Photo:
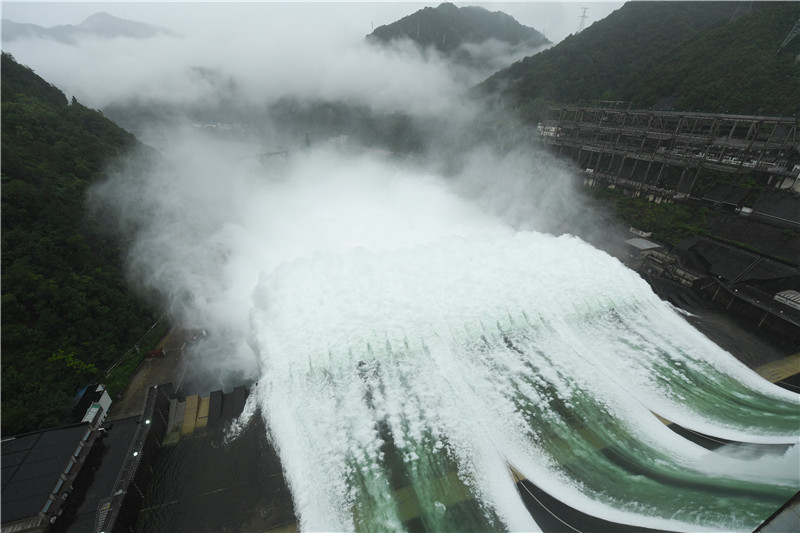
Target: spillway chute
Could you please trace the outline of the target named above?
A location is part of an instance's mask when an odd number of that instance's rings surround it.
[[[448,238],[416,247],[323,254],[285,264],[263,277],[254,297],[253,340],[265,372],[257,391],[292,488],[302,529],[397,530],[416,524],[433,531],[477,524],[479,529],[538,529],[518,497],[506,467],[508,460],[550,494],[583,512],[613,522],[678,531],[751,529],[772,512],[793,488],[769,479],[741,476],[722,467],[713,475],[697,466],[706,450],[669,430],[652,413],[653,405],[668,406],[665,416],[702,421],[701,429],[758,441],[786,441],[797,437],[797,399],[757,384],[711,342],[699,335],[632,272],[576,238],[524,233]]]

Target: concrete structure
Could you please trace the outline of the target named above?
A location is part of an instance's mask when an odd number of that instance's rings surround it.
[[[800,530],[800,492],[797,492],[795,495],[754,531],[754,533],[785,533]]]
[[[759,174],[768,184],[778,188],[800,191],[800,156],[797,118],[791,117],[774,117],[621,109],[584,106],[550,107],[547,118],[538,126],[539,138],[562,155],[571,155],[585,172],[587,185],[601,184],[628,189],[638,194],[649,195],[655,201],[670,201],[690,197],[702,171],[722,172],[737,176]]]
[[[175,396],[171,384],[149,387],[144,406],[139,419],[140,423],[130,445],[123,464],[111,493],[99,502],[94,529],[95,533],[108,532],[131,531],[134,526],[153,472],[152,467],[166,432],[168,422],[169,402]]]
[[[800,374],[800,351],[785,358],[769,362],[754,369],[757,373],[765,379],[773,383],[779,383]]]
[[[217,390],[204,398],[192,395],[182,400],[178,398],[171,384],[148,387],[143,408],[137,417],[139,425],[132,439],[116,481],[109,494],[98,502],[94,527],[95,533],[132,531],[136,528],[141,512],[149,517],[148,496],[152,479],[165,474],[158,469],[162,454],[170,455],[173,446],[184,440],[190,441],[190,447],[197,447],[200,441],[206,442],[212,456],[215,450],[219,450],[227,424],[238,417],[244,408],[248,393],[244,386],[236,387],[229,395]],[[201,499],[211,494],[220,494],[224,489],[213,489],[210,475],[207,482],[183,488],[189,491],[199,491]],[[195,497],[187,497],[187,501],[176,501],[169,504],[159,504],[159,509],[165,505],[176,512],[185,510],[185,506],[196,505]],[[290,498],[287,505],[282,504],[281,524],[286,523],[286,513],[293,518]],[[195,475],[200,472],[181,472],[186,476]],[[168,481],[184,486],[181,479]],[[166,523],[173,518],[167,512]],[[225,476],[225,471],[214,474]],[[169,472],[166,476],[173,476],[175,472]],[[277,470],[281,471],[276,457]],[[165,513],[162,508],[157,515]],[[163,486],[164,482],[155,485]]]
[[[681,242],[674,250],[670,251],[654,248],[632,247],[640,253],[629,259],[629,264],[650,281],[655,277],[678,283],[696,295],[706,297],[713,303],[729,312],[746,317],[759,328],[796,343],[800,342],[800,310],[793,299],[800,285],[800,268],[772,260],[756,253],[703,237],[690,237]]]
[[[182,401],[175,397],[170,403],[169,420],[164,445],[175,444],[181,439],[190,437],[195,435],[222,431],[227,423],[237,418],[242,413],[248,394],[246,387],[239,386],[234,388],[233,392],[226,394],[219,390],[210,393],[208,397],[201,397],[197,395],[189,395]]]
[[[146,494],[135,525],[137,531],[198,531],[213,532],[234,529],[244,531],[297,531],[292,498],[283,476],[279,457],[269,441],[263,418],[256,414],[246,426],[240,428],[236,438],[228,439],[227,428],[242,412],[249,393],[243,385],[230,392],[214,391],[207,396],[191,395],[183,399],[175,398],[170,401],[167,433],[153,467],[153,480]]]

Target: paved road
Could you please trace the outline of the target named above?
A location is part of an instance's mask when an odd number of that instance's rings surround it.
[[[183,349],[186,338],[186,332],[174,326],[157,345],[157,349],[163,348],[166,356],[155,358],[146,358],[132,376],[127,388],[123,391],[121,399],[114,398],[110,408],[107,420],[111,421],[137,415],[141,412],[144,404],[147,389],[152,386],[171,382],[177,385],[184,362]]]

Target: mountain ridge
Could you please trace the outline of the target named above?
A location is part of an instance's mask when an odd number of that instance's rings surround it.
[[[493,39],[513,45],[526,43],[531,47],[538,47],[551,43],[544,35],[533,28],[521,24],[511,16],[499,11],[491,12],[481,7],[469,6],[459,8],[451,3],[444,3],[435,8],[427,7],[389,24],[378,27],[366,37],[369,42],[385,44],[398,39],[406,38],[423,47],[433,47],[444,53],[450,52],[464,44],[476,44]]]
[[[50,39],[67,44],[75,44],[80,38],[91,37],[106,39],[111,39],[120,37],[136,39],[147,39],[161,35],[172,36],[172,32],[163,28],[143,23],[120,18],[104,12],[98,12],[88,17],[81,23],[77,25],[58,25],[47,28],[35,24],[15,22],[7,19],[2,19],[2,38],[4,42],[27,38],[35,38]]]

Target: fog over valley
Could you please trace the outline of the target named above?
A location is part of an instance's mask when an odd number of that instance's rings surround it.
[[[119,38],[101,39],[88,35],[70,45],[39,39],[4,40],[4,49],[69,94],[95,109],[132,98],[179,103],[213,103],[216,89],[189,75],[192,67],[206,69],[237,84],[236,99],[261,104],[287,94],[361,98],[386,106],[397,106],[422,97],[427,86],[433,109],[442,90],[449,93],[451,80],[433,68],[412,71],[396,54],[368,53],[363,46],[363,37],[382,24],[389,24],[430,4],[402,3],[249,3],[226,5],[212,3],[159,5],[130,3],[98,4],[31,4],[10,2],[3,5],[2,19],[48,27],[59,25],[77,25],[92,14],[102,12],[172,31],[144,39]],[[551,40],[550,27],[563,36],[578,30],[578,4],[496,4],[484,4],[489,11],[523,12],[520,22],[544,32]],[[596,3],[589,20],[597,20],[622,3]]]
[[[594,226],[589,212],[575,200],[566,168],[547,154],[528,150],[525,129],[487,114],[481,102],[468,96],[470,88],[490,73],[483,67],[458,63],[434,48],[421,49],[406,39],[383,45],[367,42],[359,27],[371,11],[415,10],[416,4],[385,6],[332,4],[171,5],[142,11],[172,33],[156,33],[143,38],[85,36],[70,44],[46,38],[24,38],[7,43],[8,51],[85,104],[98,107],[160,153],[142,172],[141,154],[133,154],[127,168],[93,190],[90,204],[120,221],[120,231],[135,244],[129,252],[131,278],[148,291],[166,298],[167,309],[191,329],[239,329],[235,358],[198,358],[214,367],[213,376],[256,376],[252,351],[246,344],[248,303],[259,276],[282,263],[326,249],[342,251],[358,247],[400,248],[426,243],[439,237],[498,227],[561,232]],[[492,56],[492,65],[508,62],[509,47],[490,40],[482,53]]]

